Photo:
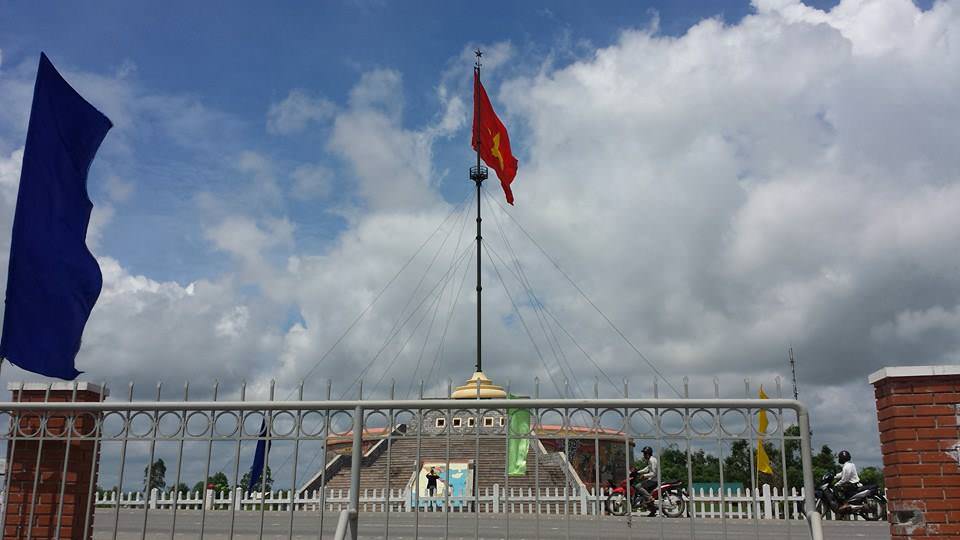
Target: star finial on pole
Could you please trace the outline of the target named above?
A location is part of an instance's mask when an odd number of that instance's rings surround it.
[[[483,56],[483,52],[478,48],[474,51],[476,57],[476,61],[475,66],[478,69],[482,66],[481,61],[481,57]]]

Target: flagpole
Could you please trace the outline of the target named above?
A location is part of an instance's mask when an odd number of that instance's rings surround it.
[[[476,183],[477,197],[477,215],[476,219],[477,227],[476,243],[477,253],[477,280],[476,287],[477,309],[477,343],[476,372],[482,372],[482,366],[481,343],[482,339],[481,328],[482,324],[481,295],[482,288],[481,283],[481,246],[482,242],[481,225],[481,186],[483,181],[488,175],[487,169],[481,165],[481,158],[479,148],[480,135],[479,130],[479,123],[475,121],[474,126],[475,131],[474,136],[479,145],[476,152],[477,160],[476,167],[471,169],[470,178]],[[478,105],[476,84],[479,84],[479,79],[481,64],[482,51],[478,48],[475,52],[476,59],[475,66],[476,79],[474,91],[474,118],[476,118]]]

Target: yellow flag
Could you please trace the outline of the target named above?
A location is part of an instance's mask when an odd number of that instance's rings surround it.
[[[766,453],[763,444],[762,436],[758,436],[757,457],[757,470],[766,474],[772,475],[773,473],[770,463],[769,458]],[[767,415],[765,410],[760,410],[758,414],[758,430],[761,435],[766,433],[768,425]],[[768,399],[761,385],[759,392],[759,399]]]

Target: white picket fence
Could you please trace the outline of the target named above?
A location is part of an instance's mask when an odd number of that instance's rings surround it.
[[[120,493],[110,492],[97,493],[95,504],[100,507],[143,508],[145,503],[152,509],[185,509],[229,510],[235,507],[237,511],[259,510],[262,504],[270,511],[288,511],[291,503],[297,511],[319,511],[322,503],[324,510],[336,512],[347,508],[349,503],[348,489],[327,489],[323,495],[319,490],[297,496],[291,501],[292,491],[284,490],[267,492],[263,498],[259,492],[246,492],[239,488],[233,491],[177,494],[153,489],[146,503],[141,492]],[[496,484],[481,491],[480,496],[455,494],[448,497],[422,497],[417,500],[421,511],[473,512],[475,506],[482,512],[495,513],[502,512],[536,514],[538,507],[541,514],[563,514],[566,507],[570,514],[591,515],[598,511],[602,513],[608,492],[582,489],[542,488],[538,497],[532,489],[514,488],[506,489]],[[785,498],[776,487],[764,485],[753,494],[750,489],[727,490],[722,498],[719,491],[700,489],[691,494],[690,512],[693,517],[739,519],[753,519],[754,515],[765,520],[800,519],[800,505],[803,499],[803,491],[792,488]],[[389,504],[390,512],[412,512],[416,502],[408,490],[371,489],[362,491],[360,496],[361,512],[385,512]]]

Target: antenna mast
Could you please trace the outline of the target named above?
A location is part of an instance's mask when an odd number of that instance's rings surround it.
[[[789,349],[789,361],[791,369],[792,376],[793,392],[794,400],[798,400],[798,391],[796,375],[795,363],[794,354],[791,346]]]

